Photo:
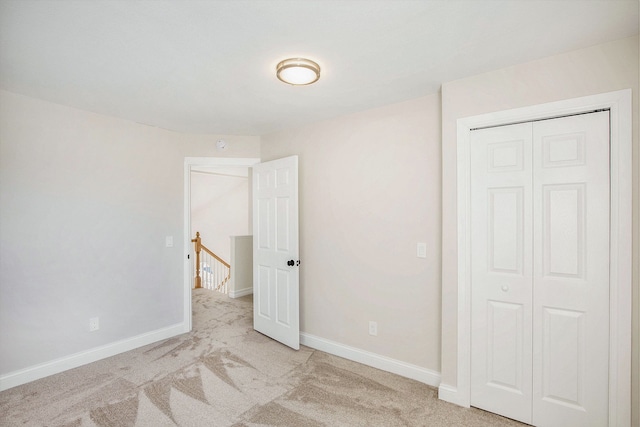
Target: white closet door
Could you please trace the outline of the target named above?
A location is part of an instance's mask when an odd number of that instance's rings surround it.
[[[534,400],[533,423],[539,426],[605,426],[608,422],[609,271],[609,113],[601,112],[536,122],[533,127],[534,179],[534,207],[533,344]]]
[[[471,302],[471,405],[538,426],[600,426],[608,424],[609,278],[609,112],[588,114],[474,131],[471,136]]]
[[[532,124],[528,123],[474,131],[471,135],[471,212],[472,288],[471,405],[527,423],[531,423],[532,405],[532,245]]]

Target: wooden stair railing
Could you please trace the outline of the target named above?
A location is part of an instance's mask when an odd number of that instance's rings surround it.
[[[196,238],[191,240],[195,245],[195,252],[196,254],[194,288],[205,288],[217,291],[223,293],[227,293],[227,287],[230,277],[230,264],[225,261],[201,243],[200,232],[196,232]]]

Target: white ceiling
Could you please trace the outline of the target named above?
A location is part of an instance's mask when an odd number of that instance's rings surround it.
[[[638,34],[638,0],[536,0],[308,1],[304,0],[148,1],[59,0],[55,1],[0,0],[0,88],[87,110],[181,132],[258,135],[434,93],[442,83],[523,62]],[[282,59],[296,56],[308,57],[320,63],[323,72],[320,81],[312,86],[290,87],[275,78],[275,65]]]

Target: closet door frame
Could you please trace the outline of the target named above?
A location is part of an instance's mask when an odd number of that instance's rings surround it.
[[[610,247],[609,251],[610,269],[609,414],[609,426],[628,426],[631,419],[632,255],[632,117],[631,89],[618,91],[464,118],[457,120],[457,242],[458,252],[457,385],[440,385],[440,398],[465,407],[470,407],[471,345],[471,258],[470,233],[471,229],[470,206],[470,134],[472,129],[540,120],[601,110],[609,110],[611,124],[610,133]]]

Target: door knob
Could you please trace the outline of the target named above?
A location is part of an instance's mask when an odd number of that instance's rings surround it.
[[[289,260],[288,262],[287,260],[287,265],[289,266],[293,266],[295,265],[295,261],[293,260]]]

